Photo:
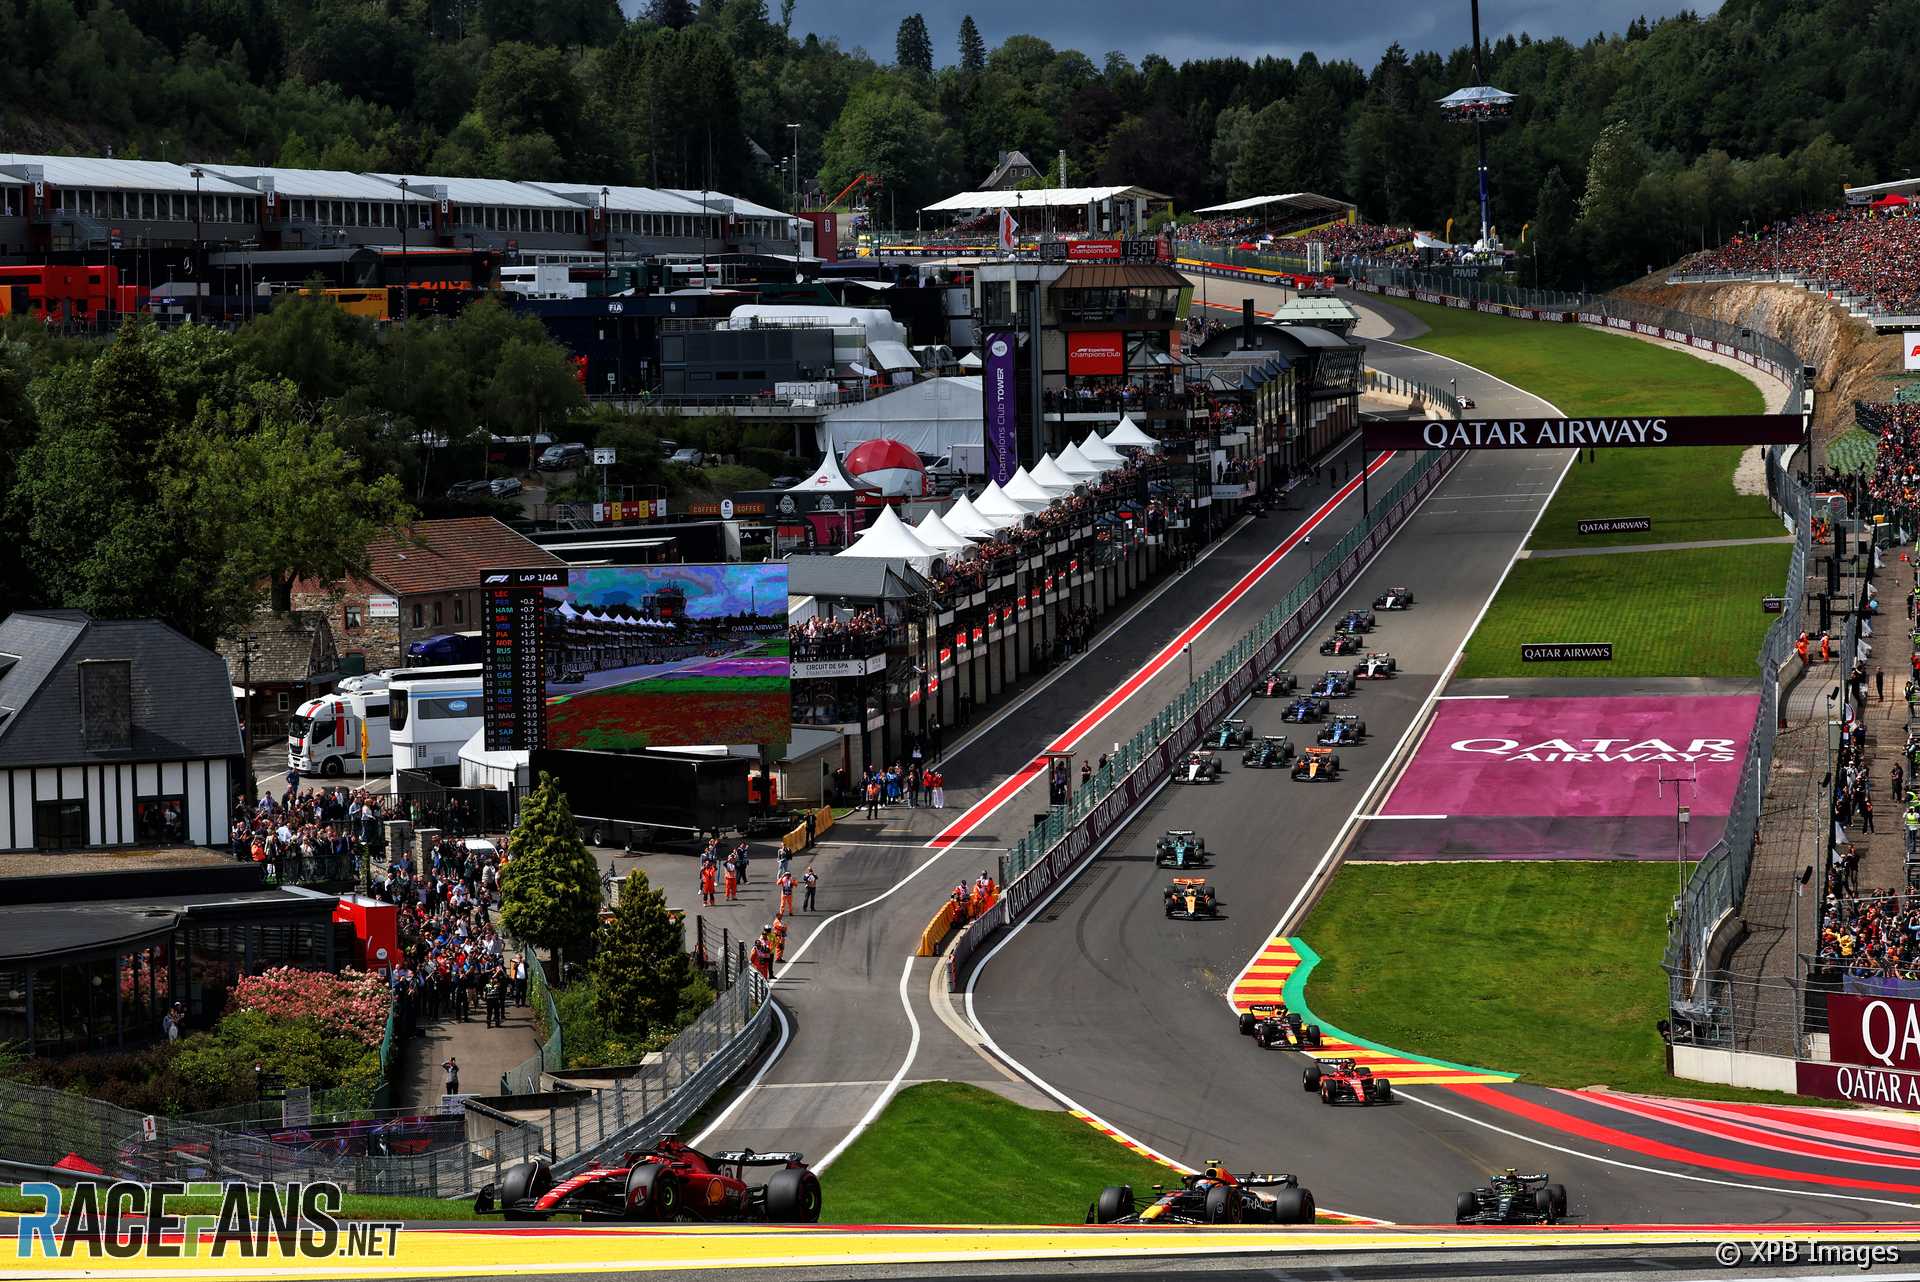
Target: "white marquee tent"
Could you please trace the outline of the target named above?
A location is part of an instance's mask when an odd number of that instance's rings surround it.
[[[1006,497],[1035,511],[1045,510],[1065,491],[1057,492],[1040,485],[1024,467],[1018,469],[1002,489]]]
[[[937,512],[929,511],[914,528],[916,536],[930,547],[943,552],[956,552],[970,547],[969,539],[946,525]]]
[[[1130,416],[1125,416],[1120,422],[1104,439],[1110,447],[1134,447],[1152,450],[1158,450],[1158,443],[1150,436],[1142,431]]]
[[[1070,442],[1057,456],[1057,464],[1061,470],[1071,476],[1089,480],[1094,479],[1118,464],[1105,464],[1096,462],[1086,457],[1075,444]]]
[[[896,440],[919,453],[936,456],[949,452],[954,445],[982,445],[984,441],[982,380],[979,375],[931,378],[864,401],[830,408],[816,429],[816,446],[829,452],[843,452],[864,441],[884,437]]]
[[[1121,455],[1096,432],[1090,432],[1087,438],[1079,447],[1083,457],[1092,463],[1109,468],[1123,465],[1127,460]]]
[[[791,488],[790,492],[821,493],[854,493],[866,487],[859,486],[846,476],[834,451],[829,449],[818,467],[811,476]]]
[[[951,532],[970,538],[992,538],[1001,524],[1010,524],[1011,520],[998,524],[976,510],[973,504],[965,495],[961,495],[946,512],[942,518],[945,525]]]
[[[942,551],[930,547],[902,522],[891,506],[882,509],[880,515],[850,546],[835,554],[842,557],[904,559],[923,572],[932,560],[943,555]]]
[[[1036,509],[1015,501],[1004,492],[997,482],[990,482],[982,493],[972,504],[974,511],[999,530],[1017,524]]]
[[[1070,492],[1090,478],[1083,476],[1074,476],[1060,466],[1051,455],[1044,455],[1036,464],[1031,473],[1032,479],[1045,488],[1064,490]]]

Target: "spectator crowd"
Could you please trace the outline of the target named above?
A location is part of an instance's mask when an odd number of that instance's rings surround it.
[[[1825,210],[1791,217],[1734,237],[1728,243],[1689,260],[1684,269],[1691,273],[1788,275],[1826,281],[1839,291],[1865,297],[1870,311],[1904,313],[1920,309],[1920,226],[1904,211],[1862,207]]]

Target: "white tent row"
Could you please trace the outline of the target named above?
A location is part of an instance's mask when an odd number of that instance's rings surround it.
[[[1025,468],[1021,466],[1001,489],[1005,496],[1035,512],[1044,510],[1066,491],[1057,491],[1040,485]]]
[[[1158,450],[1158,442],[1146,433],[1128,416],[1123,416],[1122,420],[1105,438],[1106,444],[1111,447],[1125,447]]]
[[[956,552],[968,549],[971,545],[971,539],[948,527],[936,511],[929,511],[914,529],[917,536],[930,547],[946,552]]]
[[[933,559],[944,555],[944,550],[931,547],[920,539],[899,517],[892,507],[881,508],[880,514],[853,543],[835,555],[845,557],[904,559],[924,573]]]
[[[1079,446],[1080,454],[1091,463],[1111,469],[1125,464],[1126,459],[1096,432],[1090,432],[1087,438]]]
[[[1018,518],[1009,518],[998,523],[976,510],[971,500],[963,494],[955,501],[942,518],[946,528],[957,534],[974,539],[992,538],[1003,525],[1014,523]]]
[[[1042,456],[1031,471],[1032,479],[1047,489],[1070,492],[1090,478],[1073,476],[1062,468],[1051,454]]]

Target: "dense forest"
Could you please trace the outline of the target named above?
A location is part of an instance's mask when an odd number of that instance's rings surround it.
[[[1070,182],[1134,182],[1169,194],[1179,211],[1240,195],[1306,190],[1352,198],[1370,220],[1459,233],[1476,223],[1471,138],[1438,118],[1433,100],[1474,80],[1468,48],[1410,53],[1393,43],[1372,68],[1314,57],[1170,61],[1067,50],[1018,34],[989,50],[969,17],[949,50],[938,48],[920,14],[900,22],[890,50],[848,49],[806,33],[797,0],[652,0],[631,20],[610,0],[0,0],[0,132],[11,149],[433,173],[714,187],[778,202],[791,180],[776,167],[798,141],[801,187],[831,194],[862,173],[879,179],[876,222],[913,228],[919,205],[981,182],[1002,150],[1019,148],[1054,175],[1063,151]],[[1493,131],[1493,219],[1509,245],[1526,238],[1543,280],[1618,279],[1783,213],[1834,202],[1842,182],[1887,179],[1920,164],[1919,82],[1902,71],[1920,63],[1920,0],[1730,0],[1711,18],[1687,14],[1587,40],[1505,38],[1489,46],[1483,79],[1520,96],[1513,121]]]

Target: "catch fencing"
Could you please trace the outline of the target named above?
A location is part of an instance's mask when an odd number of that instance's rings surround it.
[[[563,1030],[556,1003],[548,983],[543,965],[535,949],[514,945],[522,948],[527,970],[527,1001],[546,1025],[547,1033],[532,1055],[513,1068],[501,1073],[500,1092],[504,1095],[537,1092],[542,1073],[565,1067]]]
[[[998,902],[964,928],[948,954],[948,987],[957,989],[972,957],[999,928],[1018,922],[1130,818],[1171,775],[1184,753],[1198,743],[1204,732],[1244,698],[1256,682],[1312,625],[1463,455],[1457,451],[1426,451],[1394,486],[1368,510],[1367,517],[1315,562],[1306,577],[1242,639],[1118,749],[1065,804],[1056,806],[999,860],[999,882],[1004,888]]]

